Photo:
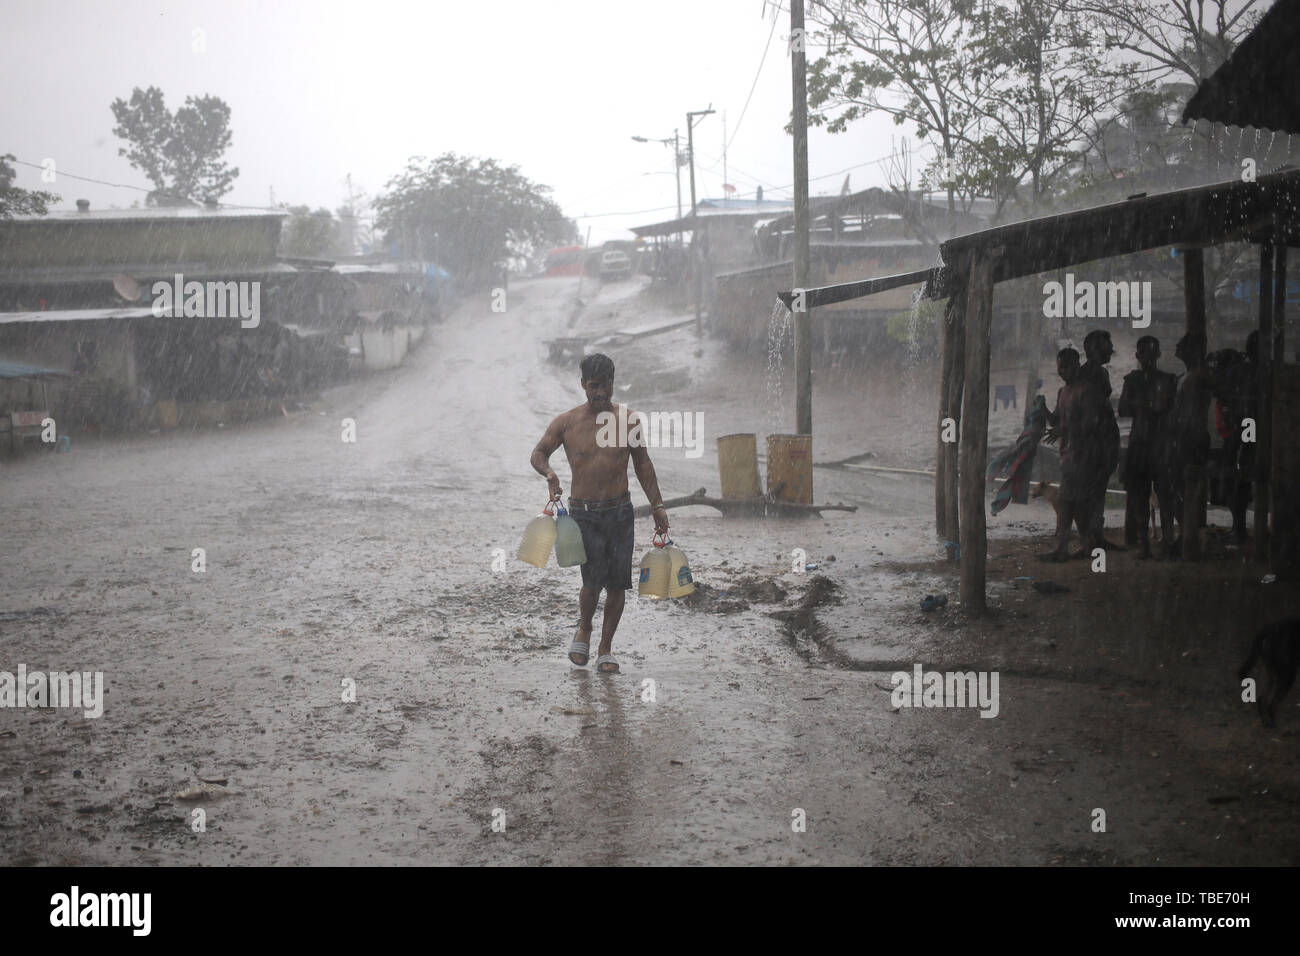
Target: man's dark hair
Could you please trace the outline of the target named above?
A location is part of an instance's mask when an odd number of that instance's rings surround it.
[[[1084,341],[1084,349],[1085,355],[1091,356],[1100,345],[1102,341],[1110,339],[1110,332],[1103,330],[1093,330],[1086,335]]]
[[[583,381],[613,381],[615,368],[613,361],[606,355],[599,353],[594,353],[584,357],[579,365]]]
[[[1057,355],[1057,360],[1058,364],[1064,363],[1068,367],[1078,368],[1080,363],[1080,357],[1078,351],[1071,347],[1067,347],[1060,350]]]
[[[1149,335],[1145,335],[1140,337],[1136,344],[1136,350],[1140,352],[1152,348],[1159,350],[1159,341],[1155,336]]]

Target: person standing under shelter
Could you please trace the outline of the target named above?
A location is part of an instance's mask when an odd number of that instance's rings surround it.
[[[1057,517],[1055,536],[1056,546],[1053,551],[1037,555],[1040,560],[1063,562],[1069,558],[1068,542],[1071,523],[1077,523],[1081,538],[1086,543],[1088,539],[1089,509],[1081,494],[1082,486],[1079,447],[1083,434],[1083,385],[1078,381],[1079,355],[1074,348],[1064,348],[1057,354],[1057,372],[1065,384],[1058,390],[1056,406],[1048,417],[1050,427],[1043,437],[1042,442],[1049,445],[1058,442],[1061,478],[1058,490]]]
[[[1184,364],[1187,370],[1180,382],[1165,430],[1161,457],[1169,486],[1172,507],[1182,526],[1182,536],[1178,542],[1166,544],[1166,552],[1172,555],[1181,555],[1187,530],[1184,520],[1188,496],[1194,494],[1204,495],[1203,476],[1209,457],[1211,443],[1208,428],[1209,409],[1212,400],[1213,380],[1205,361],[1206,339],[1203,333],[1189,332],[1180,339],[1176,347],[1176,355]],[[1194,502],[1199,507],[1203,502]]]
[[[1105,499],[1108,481],[1118,465],[1120,446],[1120,435],[1114,409],[1110,402],[1112,390],[1106,365],[1115,352],[1110,333],[1104,330],[1093,330],[1084,337],[1085,363],[1080,367],[1078,380],[1087,390],[1084,406],[1085,451],[1087,470],[1088,506],[1090,529],[1084,547],[1124,550],[1104,540]]]
[[[1252,499],[1252,484],[1255,478],[1257,435],[1250,436],[1256,440],[1245,441],[1245,423],[1250,420],[1258,430],[1259,380],[1258,347],[1259,334],[1257,329],[1247,336],[1243,360],[1234,363],[1223,384],[1225,412],[1229,434],[1225,440],[1224,454],[1229,476],[1229,505],[1232,516],[1232,535],[1237,544],[1244,543],[1250,538],[1246,527],[1246,513]]]
[[[1161,351],[1159,341],[1148,334],[1137,341],[1136,352],[1139,368],[1125,376],[1119,402],[1118,416],[1133,418],[1123,466],[1122,479],[1126,492],[1125,543],[1130,546],[1141,544],[1141,558],[1150,558],[1150,500],[1153,487],[1160,507],[1163,538],[1167,547],[1172,538],[1173,517],[1169,485],[1157,459],[1158,443],[1176,394],[1177,377],[1156,367]]]

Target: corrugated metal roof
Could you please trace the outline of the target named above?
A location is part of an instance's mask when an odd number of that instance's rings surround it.
[[[794,205],[789,201],[766,200],[700,200],[697,204],[695,216],[688,214],[680,218],[641,226],[630,227],[630,231],[640,237],[645,237],[691,231],[693,226],[701,221],[718,222],[728,221],[749,222],[762,218],[777,216],[792,211]]]
[[[66,266],[62,265],[8,269],[0,262],[0,282],[74,282],[110,280],[124,273],[143,285],[158,281],[173,281],[175,274],[180,273],[187,280],[204,281],[208,280],[231,281],[273,278],[296,274],[311,274],[322,270],[302,270],[284,262],[242,263],[234,266],[218,262],[178,261],[174,263],[119,263]]]
[[[30,365],[0,358],[0,379],[11,378],[31,378],[45,376],[68,376],[70,372]]]
[[[963,280],[968,263],[977,250],[999,249],[993,269],[994,283],[1164,246],[1213,245],[1234,241],[1257,242],[1273,237],[1289,246],[1300,246],[1300,170],[1289,169],[1248,183],[1237,180],[1149,196],[1140,194],[1130,200],[1018,222],[951,239],[940,246],[946,268],[806,289],[806,307],[814,308],[925,280],[925,297],[940,298],[951,295]],[[792,293],[783,291],[779,297],[788,304]]]
[[[1182,113],[1183,122],[1204,119],[1230,126],[1262,128],[1279,132],[1300,133],[1300,0],[1278,0],[1220,68],[1202,82]]]
[[[793,204],[791,200],[767,200],[727,198],[716,199],[704,198],[697,203],[698,212],[705,214],[710,210],[736,213],[759,212],[777,213],[793,210]]]
[[[42,216],[32,215],[15,216],[5,222],[12,223],[95,222],[132,220],[149,221],[185,219],[190,220],[215,219],[269,218],[282,219],[289,216],[289,212],[226,208],[211,209],[200,207],[159,207],[144,209],[106,209],[82,211],[76,210],[57,210]]]
[[[153,317],[152,307],[135,308],[64,310],[54,310],[0,313],[0,324],[70,321],[94,321],[110,319],[136,319]]]

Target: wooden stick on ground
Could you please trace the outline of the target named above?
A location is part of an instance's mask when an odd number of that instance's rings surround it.
[[[703,487],[688,495],[665,500],[663,505],[668,509],[697,505],[705,505],[721,511],[724,516],[778,516],[800,514],[818,514],[823,510],[856,511],[858,507],[842,504],[807,504],[774,500],[764,496],[742,499],[725,499],[708,496]],[[634,513],[637,518],[650,515],[649,505],[636,507]]]

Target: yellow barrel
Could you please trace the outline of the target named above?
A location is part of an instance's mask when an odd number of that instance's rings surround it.
[[[762,495],[759,477],[756,446],[756,435],[752,433],[724,435],[717,439],[718,460],[722,499],[756,498]]]
[[[813,499],[812,464],[812,435],[768,435],[767,440],[767,490],[777,500],[811,504]]]
[[[157,402],[160,428],[164,430],[176,429],[179,422],[179,408],[176,399],[164,399]]]

